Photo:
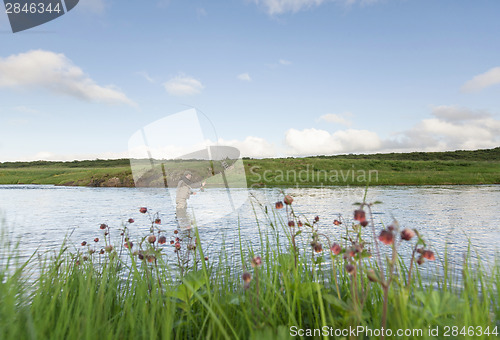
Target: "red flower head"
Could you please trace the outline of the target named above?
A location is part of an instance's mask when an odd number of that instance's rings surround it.
[[[155,235],[152,235],[148,236],[147,240],[149,243],[153,243],[156,242],[156,237]]]
[[[133,218],[129,218],[128,220],[128,224],[129,223],[131,224],[135,222]]]
[[[167,239],[166,238],[166,237],[162,235],[162,236],[159,237],[159,244],[165,244]]]
[[[148,209],[146,207],[142,207],[139,209],[140,213],[144,213],[143,214],[147,213]]]
[[[175,244],[175,248],[178,250],[182,249],[181,248],[181,244],[178,242],[176,243]]]
[[[336,219],[335,219],[333,223],[334,225],[338,226],[342,224],[341,221],[340,221]]]
[[[316,253],[319,253],[323,251],[323,249],[321,243],[317,242],[319,243],[314,244],[313,248]]]
[[[103,230],[107,228],[108,226],[105,224],[101,224],[100,227],[101,230]]]
[[[349,255],[350,257],[354,257],[356,254],[356,249],[352,247],[349,249]]]
[[[288,226],[290,227],[294,227],[295,226],[295,222],[292,220],[288,222]]]
[[[425,250],[423,253],[423,257],[428,260],[433,261],[435,260],[435,256],[433,252],[429,250]]]
[[[158,219],[155,219],[154,223],[157,224],[161,224],[161,219],[157,218]]]
[[[293,201],[293,197],[289,195],[286,195],[284,198],[284,203],[288,205],[291,205]]]
[[[412,230],[408,228],[405,228],[401,233],[401,238],[406,241],[409,241],[415,236],[415,232]]]
[[[249,283],[250,282],[252,278],[250,273],[247,272],[243,273],[242,278],[242,279],[245,283]]]
[[[95,238],[94,241],[94,242],[98,243],[96,242],[99,242],[99,238]]]
[[[345,267],[346,271],[350,274],[352,274],[350,275],[354,274],[355,270],[355,266],[351,264],[347,264]]]
[[[261,265],[262,263],[261,257],[259,256],[253,258],[251,263],[252,267],[257,267]]]
[[[380,241],[385,244],[388,245],[392,244],[394,241],[394,237],[393,233],[388,230],[384,229],[385,230],[382,230],[378,238],[379,240]]]
[[[126,248],[131,249],[133,246],[133,242],[129,241],[127,241],[127,243],[126,241],[124,245],[125,247]]]
[[[334,243],[331,247],[330,249],[334,255],[336,255],[340,254],[341,250],[342,250],[340,245],[336,243]]]
[[[362,222],[366,220],[366,215],[364,210],[360,209],[354,211],[354,220],[356,220],[360,222]]]
[[[275,203],[275,208],[278,209],[282,209],[284,207],[283,202],[279,201]]]
[[[314,221],[315,223],[319,222],[319,218],[320,220],[319,216],[315,216]]]
[[[172,245],[175,243],[172,239],[170,242],[171,246]]]
[[[81,244],[82,246],[86,246],[87,244],[86,240],[85,242],[84,240]]]

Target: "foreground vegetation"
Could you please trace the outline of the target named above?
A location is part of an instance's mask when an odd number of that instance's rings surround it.
[[[462,271],[450,271],[447,257],[438,260],[417,229],[400,229],[396,220],[382,230],[376,230],[371,212],[374,203],[359,203],[352,219],[322,222],[319,217],[306,218],[293,210],[293,197],[285,196],[275,207],[261,206],[267,213],[265,223],[255,223],[259,244],[251,244],[240,238],[234,245],[238,251],[228,252],[222,239],[221,250],[206,251],[209,246],[197,230],[177,230],[172,226],[163,227],[156,214],[149,215],[150,233],[133,241],[129,236],[137,221],[131,219],[119,230],[101,224],[102,239],[84,241],[78,251],[70,252],[65,245],[56,256],[37,262],[33,259],[24,264],[14,265],[16,258],[12,248],[3,246],[0,258],[0,339],[139,339],[282,339],[298,336],[320,338],[397,338],[406,339],[465,338],[488,339],[497,338],[500,318],[500,265],[485,271],[480,263],[470,264],[471,257],[464,258]],[[328,235],[318,232],[320,223],[332,224],[334,229]],[[121,244],[110,245],[112,232],[121,232]],[[401,255],[402,243],[409,246],[410,254]],[[443,275],[437,275],[437,261],[442,265]],[[29,272],[36,276],[34,283],[29,283]],[[148,208],[141,208],[141,212],[148,215]],[[395,336],[399,329],[403,331],[403,336]]]
[[[368,185],[437,185],[460,184],[500,184],[500,148],[485,150],[426,153],[422,152],[393,154],[322,156],[302,158],[261,159],[244,159],[248,187],[278,186],[293,186]],[[0,163],[0,184],[44,184],[78,186],[117,186],[130,187],[134,186],[129,159],[107,160],[60,162],[49,162],[45,161],[31,162]],[[201,178],[207,176],[204,164],[194,161],[190,165],[196,177]]]

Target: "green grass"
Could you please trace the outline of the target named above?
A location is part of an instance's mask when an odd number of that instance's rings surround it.
[[[81,186],[101,186],[103,182],[111,178],[118,177],[125,184],[132,182],[130,167],[117,167],[95,168],[90,167],[80,168],[74,168],[54,166],[35,166],[33,167],[28,167],[0,169],[0,184],[43,184],[58,185]]]
[[[500,148],[485,150],[445,152],[437,153],[422,153],[322,156],[301,158],[257,159],[244,159],[248,187],[277,186],[289,187],[293,186],[368,185],[413,185],[500,184]],[[44,161],[32,162],[0,163],[0,184],[43,184],[93,186],[134,186],[129,160],[106,160],[63,162],[48,162]],[[206,162],[191,161],[189,167],[198,179],[209,177]],[[175,167],[186,167],[186,163],[169,163]],[[159,177],[155,183],[164,183]]]
[[[456,338],[495,339],[495,335],[467,337],[461,335],[444,337],[446,328],[468,331],[470,326],[476,336],[478,327],[491,332],[500,327],[500,265],[495,265],[487,270],[480,264],[470,265],[471,255],[465,259],[463,271],[451,271],[446,258],[442,260],[445,276],[432,275],[424,280],[415,266],[411,282],[407,282],[409,263],[397,256],[392,260],[381,260],[383,271],[376,260],[360,254],[346,261],[341,254],[335,256],[328,250],[326,238],[315,232],[315,223],[305,224],[301,235],[277,214],[255,224],[260,243],[253,246],[242,238],[234,241],[235,252],[226,251],[224,245],[218,252],[212,251],[205,262],[207,245],[196,231],[196,250],[188,250],[183,242],[178,262],[167,260],[165,253],[174,249],[135,239],[134,251],[140,248],[144,258],[154,256],[155,260],[150,263],[129,252],[120,258],[114,250],[104,255],[90,254],[83,250],[71,253],[65,245],[57,255],[38,261],[34,258],[24,264],[15,264],[16,250],[5,243],[0,250],[0,338],[5,339],[171,339],[288,339],[293,325],[300,329],[320,329],[325,326],[341,329],[363,326],[374,330],[381,329],[384,303],[387,299],[387,327],[395,332],[399,329],[423,329],[422,339]],[[346,223],[346,236],[353,238],[353,245],[361,241],[373,244],[374,240],[361,240],[358,225]],[[320,238],[326,249],[318,255],[310,251],[310,236]],[[247,272],[253,277],[247,286],[242,280],[242,272]],[[440,337],[428,336],[429,328],[439,328]],[[251,259],[259,254],[263,264],[253,267]],[[27,281],[28,273],[39,273],[34,284]],[[347,264],[355,264],[355,275],[346,273]],[[368,277],[370,267],[376,274],[376,282],[371,282]],[[433,273],[436,262],[429,262],[424,265]],[[351,249],[346,239],[341,242],[345,251]],[[382,282],[390,282],[386,297]],[[288,219],[297,221],[295,214],[290,210]],[[286,237],[277,232],[274,228],[284,229]],[[404,336],[400,339],[415,339],[415,336]],[[341,240],[341,235],[327,235]],[[419,237],[416,246],[424,245]],[[297,240],[297,251],[291,246]],[[189,255],[190,263],[182,262]],[[177,265],[183,268],[181,277]],[[326,338],[319,335],[313,338]]]

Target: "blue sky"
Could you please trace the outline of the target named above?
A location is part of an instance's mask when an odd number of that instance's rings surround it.
[[[82,0],[75,9],[54,21],[24,32],[12,34],[5,12],[0,14],[0,161],[45,159],[56,160],[126,157],[129,138],[140,128],[193,105],[210,117],[221,143],[238,147],[245,155],[257,157],[324,154],[471,149],[500,146],[500,1],[405,0],[322,0],[142,1]]]

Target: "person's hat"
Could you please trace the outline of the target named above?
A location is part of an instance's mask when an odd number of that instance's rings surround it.
[[[192,173],[189,171],[185,171],[184,173],[184,177],[185,176],[191,175],[192,177]]]

